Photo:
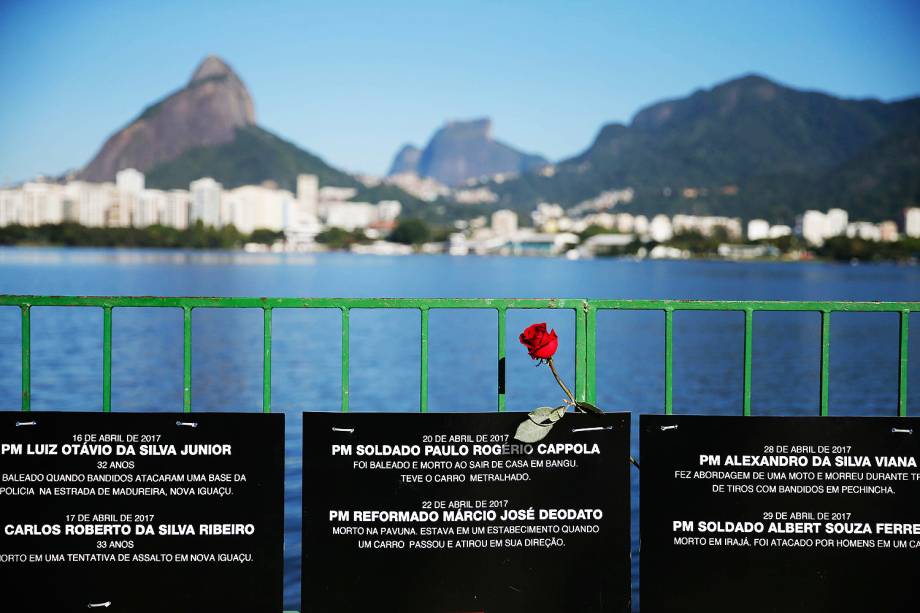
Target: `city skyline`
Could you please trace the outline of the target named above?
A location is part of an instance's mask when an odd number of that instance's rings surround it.
[[[320,184],[317,175],[298,174],[294,192],[271,184],[243,185],[229,190],[209,176],[192,180],[186,189],[147,189],[144,173],[130,167],[117,172],[113,183],[69,180],[65,182],[27,182],[15,189],[0,189],[0,230],[9,226],[22,241],[25,228],[41,228],[40,232],[65,225],[87,228],[143,229],[163,226],[183,231],[193,228],[212,231],[230,227],[239,236],[271,235],[271,250],[323,252],[334,235],[352,234],[352,252],[378,255],[411,254],[414,249],[397,236],[403,204],[395,200],[356,202],[357,188]],[[920,238],[920,207],[904,208],[901,233],[897,221],[889,219],[877,223],[851,218],[847,209],[805,210],[792,226],[761,218],[745,219],[730,216],[686,214],[636,214],[617,206],[631,204],[636,193],[632,188],[604,192],[567,210],[557,204],[541,202],[529,215],[532,225],[522,222],[518,212],[499,208],[490,214],[454,221],[446,240],[412,242],[423,253],[448,253],[453,256],[478,255],[563,255],[570,259],[595,256],[611,249],[635,248],[638,257],[686,259],[694,253],[685,243],[702,240],[718,240],[718,257],[733,259],[776,257],[782,253],[775,241],[786,241],[786,257],[809,260],[814,254],[790,242],[797,236],[809,247],[820,248],[828,241],[843,237],[874,243],[889,243]],[[694,198],[697,190],[686,188],[682,196]],[[738,244],[746,236],[748,244]]]
[[[591,7],[580,3],[562,6],[500,4],[473,8],[405,4],[395,11],[353,2],[343,7],[312,7],[307,11],[286,3],[275,4],[271,12],[235,5],[198,5],[186,11],[168,2],[162,9],[111,8],[95,3],[57,6],[50,16],[46,3],[13,3],[0,9],[0,52],[17,60],[0,66],[0,78],[12,88],[0,103],[0,130],[5,144],[0,153],[0,184],[20,181],[42,174],[56,174],[85,165],[106,137],[135,117],[141,108],[180,86],[196,62],[209,53],[221,54],[238,70],[255,97],[258,121],[345,171],[383,174],[403,142],[423,143],[444,121],[485,115],[495,119],[497,138],[557,161],[587,147],[603,123],[628,120],[640,107],[752,71],[790,85],[850,97],[905,98],[920,92],[920,38],[915,35],[918,10],[909,3],[887,2],[873,9],[856,3],[817,3],[808,7],[717,4],[695,7],[692,16],[667,3],[646,11],[624,6]],[[250,36],[254,28],[274,35]]]

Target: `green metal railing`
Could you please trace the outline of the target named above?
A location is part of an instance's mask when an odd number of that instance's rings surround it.
[[[261,309],[263,313],[263,388],[262,411],[271,412],[272,384],[272,314],[275,309],[319,308],[341,310],[341,411],[349,411],[349,348],[350,312],[356,309],[411,309],[420,311],[420,382],[419,411],[428,411],[429,314],[432,309],[488,309],[496,311],[498,323],[497,355],[498,365],[497,410],[505,410],[505,364],[507,311],[515,309],[560,309],[573,311],[575,316],[575,395],[578,400],[596,403],[597,313],[606,310],[655,311],[665,314],[665,387],[664,412],[671,415],[673,408],[673,347],[675,311],[726,311],[744,313],[743,387],[742,415],[751,415],[753,319],[756,312],[770,311],[813,312],[821,315],[820,415],[828,416],[831,316],[833,312],[896,313],[900,316],[898,416],[907,416],[908,348],[910,314],[920,310],[920,302],[807,302],[537,299],[338,299],[316,298],[193,298],[171,297],[70,297],[2,295],[0,306],[18,307],[21,313],[22,411],[29,411],[31,404],[31,342],[30,309],[34,307],[93,307],[103,309],[103,344],[102,411],[109,412],[112,407],[112,317],[115,308],[181,308],[183,315],[183,411],[192,412],[192,315],[195,308],[232,308]]]
[[[356,309],[412,309],[420,312],[420,380],[419,411],[428,411],[429,314],[432,309],[485,309],[497,311],[498,329],[497,357],[498,361],[497,411],[505,411],[505,364],[507,311],[517,309],[560,309],[573,311],[575,316],[575,396],[579,401],[596,402],[597,312],[607,310],[652,311],[663,312],[665,320],[665,385],[664,412],[671,415],[673,408],[673,361],[674,313],[678,311],[726,311],[744,313],[743,388],[742,415],[751,415],[753,323],[754,313],[769,311],[813,312],[821,315],[819,415],[829,415],[829,383],[831,332],[831,314],[836,312],[897,313],[900,318],[897,415],[907,416],[908,356],[910,314],[920,310],[920,302],[851,302],[829,301],[810,302],[537,299],[393,299],[152,297],[74,297],[1,295],[0,306],[19,307],[21,314],[22,410],[29,411],[31,406],[31,342],[30,309],[34,307],[94,307],[103,309],[103,344],[102,411],[111,412],[112,385],[112,315],[115,308],[174,308],[183,311],[183,411],[192,411],[192,315],[195,308],[228,308],[261,309],[263,313],[263,412],[271,411],[272,314],[275,309],[338,309],[341,313],[341,411],[349,411],[349,348],[350,312]]]

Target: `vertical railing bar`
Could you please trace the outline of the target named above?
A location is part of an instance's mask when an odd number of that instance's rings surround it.
[[[103,374],[102,389],[103,401],[102,408],[103,412],[111,412],[112,387],[112,325],[113,307],[109,305],[103,306]]]
[[[586,362],[587,328],[587,323],[586,304],[583,303],[582,307],[575,309],[576,330],[575,341],[575,395],[576,401],[586,401],[587,366]]]
[[[821,310],[821,352],[820,375],[820,397],[819,416],[827,416],[829,413],[829,382],[830,338],[830,324],[831,312],[828,310]]]
[[[587,303],[587,323],[586,354],[585,359],[587,380],[586,381],[586,401],[592,404],[597,404],[596,375],[597,323],[597,308]]]
[[[349,336],[350,311],[349,307],[341,307],[342,317],[342,327],[341,350],[342,354],[341,373],[342,387],[341,412],[349,412],[349,353],[350,349]]]
[[[30,411],[31,405],[31,345],[30,322],[30,305],[24,303],[21,307],[21,403],[22,411]]]
[[[752,345],[753,323],[753,309],[748,308],[744,310],[745,322],[744,332],[743,377],[743,416],[751,416],[752,372]]]
[[[908,417],[908,360],[909,338],[909,329],[910,311],[906,309],[900,313],[900,337],[899,360],[899,377],[898,416],[903,417]]]
[[[498,337],[497,350],[498,354],[497,389],[497,410],[501,412],[505,411],[506,405],[506,399],[505,395],[506,389],[506,319],[507,311],[505,307],[500,307],[497,309],[498,321]]]
[[[420,391],[419,408],[420,412],[424,413],[428,411],[428,376],[429,372],[428,365],[429,340],[428,336],[429,332],[429,310],[427,306],[420,309],[420,335],[421,333],[420,341],[421,345],[420,350]]]
[[[186,306],[183,309],[183,411],[189,414],[192,410],[191,404],[192,394],[192,307]]]
[[[271,368],[272,368],[272,307],[265,307],[263,310],[263,390],[262,413],[271,413],[271,402],[272,380]]]
[[[673,309],[667,308],[665,311],[665,414],[670,416],[673,412]]]

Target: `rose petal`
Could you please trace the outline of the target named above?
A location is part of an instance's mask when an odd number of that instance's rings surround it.
[[[542,344],[534,349],[530,354],[533,359],[548,359],[554,355],[558,347],[558,337],[553,329],[548,335],[544,337]]]

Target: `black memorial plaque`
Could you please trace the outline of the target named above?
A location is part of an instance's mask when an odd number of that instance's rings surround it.
[[[283,415],[243,414],[127,414],[117,413],[1,412],[0,417],[0,575],[3,581],[2,610],[21,612],[83,612],[96,609],[112,613],[200,613],[210,611],[276,613],[282,610],[283,502]]]
[[[718,613],[915,612],[920,608],[920,420],[906,418],[642,416],[640,420],[641,474],[641,605],[643,613]]]
[[[525,446],[512,439],[525,414],[342,414],[304,413],[302,609],[304,613],[351,613],[370,611],[389,613],[601,613],[629,611],[630,593],[629,476],[629,414],[567,415],[542,442]]]

